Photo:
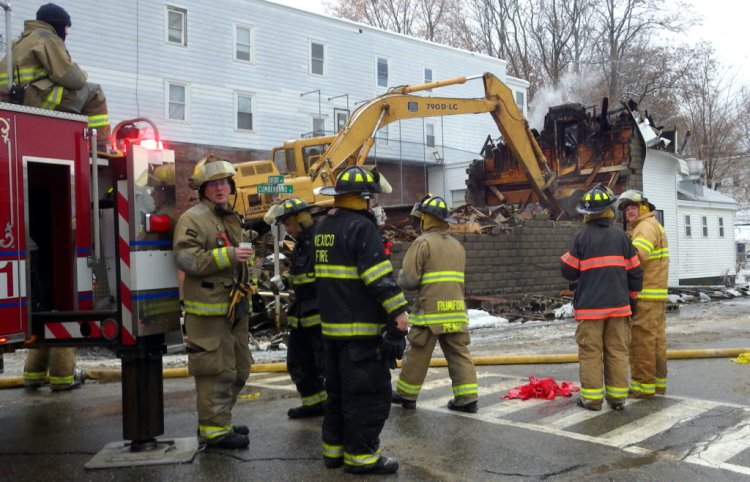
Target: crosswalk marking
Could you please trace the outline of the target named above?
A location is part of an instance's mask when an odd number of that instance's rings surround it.
[[[450,389],[451,381],[446,372],[431,369],[418,397],[418,409],[437,411],[480,420],[492,424],[524,428],[538,432],[594,443],[620,449],[631,454],[646,455],[655,453],[644,442],[653,437],[669,433],[672,429],[688,424],[712,410],[730,408],[736,411],[739,422],[717,433],[706,433],[704,440],[695,443],[686,457],[667,451],[658,452],[665,457],[679,457],[686,462],[750,476],[750,467],[727,462],[750,448],[750,407],[742,405],[675,396],[658,397],[660,404],[640,405],[650,400],[625,400],[625,412],[616,412],[609,409],[606,404],[600,412],[583,410],[570,401],[539,410],[551,401],[537,399],[521,400],[502,400],[508,390],[527,383],[527,379],[498,373],[478,372],[480,401],[479,413],[471,414],[449,411],[445,404],[454,397]],[[587,431],[585,423],[597,417],[619,417],[629,413],[631,419],[641,406],[652,412],[619,425],[616,419],[612,429],[603,433],[600,425],[599,434],[581,433]],[[288,375],[263,378],[257,374],[251,374],[248,385],[273,389],[297,391]],[[530,421],[535,409],[544,415]]]

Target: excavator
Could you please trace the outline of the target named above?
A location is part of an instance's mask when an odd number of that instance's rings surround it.
[[[604,183],[618,192],[622,191],[628,177],[642,169],[646,146],[642,141],[646,136],[651,143],[658,136],[645,117],[641,118],[632,102],[613,112],[608,111],[606,98],[599,114],[592,114],[580,104],[567,104],[551,108],[545,119],[545,127],[538,139],[515,103],[512,91],[491,72],[469,77],[464,76],[417,85],[397,87],[361,105],[337,135],[293,140],[272,150],[272,160],[253,162],[238,166],[237,184],[242,193],[238,210],[251,219],[259,219],[271,204],[273,198],[257,193],[257,184],[278,173],[284,174],[284,182],[294,186],[294,195],[323,206],[333,201],[330,197],[315,195],[316,187],[333,184],[338,173],[348,166],[365,164],[378,130],[395,121],[414,118],[484,113],[491,115],[501,134],[497,141],[489,136],[482,150],[483,158],[467,168],[467,201],[478,206],[511,203],[521,205],[534,201],[546,208],[553,219],[575,216],[574,206],[582,193],[595,183]],[[485,98],[456,98],[413,95],[416,93],[464,83],[481,78],[484,85]]]
[[[272,160],[250,162],[238,165],[236,210],[244,213],[250,221],[260,219],[272,202],[272,196],[258,192],[257,185],[265,182],[271,176],[284,174],[284,183],[292,185],[294,195],[322,206],[333,201],[330,197],[315,195],[316,187],[334,184],[337,173],[349,166],[365,164],[376,134],[379,129],[393,122],[404,119],[465,114],[490,113],[515,156],[522,161],[524,172],[539,200],[555,212],[561,211],[552,189],[554,177],[524,118],[515,103],[511,90],[492,73],[469,77],[464,76],[417,85],[398,87],[361,105],[352,115],[348,122],[337,135],[293,140],[272,150]],[[411,94],[462,83],[475,79],[483,79],[486,94],[484,98],[423,97]]]

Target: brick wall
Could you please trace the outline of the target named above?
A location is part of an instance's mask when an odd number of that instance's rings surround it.
[[[562,278],[559,267],[560,257],[568,248],[568,244],[576,230],[580,227],[580,223],[567,221],[532,220],[507,232],[495,235],[460,234],[454,235],[463,245],[467,252],[466,291],[467,295],[507,295],[527,293],[545,293],[552,294],[568,288],[568,282]],[[401,263],[410,243],[396,243],[393,249],[391,258],[396,274],[400,268]]]

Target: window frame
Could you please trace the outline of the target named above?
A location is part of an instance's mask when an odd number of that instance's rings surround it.
[[[334,116],[333,123],[337,133],[345,126],[349,119],[351,114],[349,110],[347,109],[334,108]],[[343,114],[345,118],[343,124],[339,124],[340,116]]]
[[[382,89],[388,89],[390,69],[389,64],[389,58],[382,56],[376,56],[375,84],[376,87]],[[385,85],[380,85],[380,66],[381,60],[385,61]]]
[[[174,5],[165,4],[164,29],[164,40],[168,45],[184,47],[188,47],[188,31],[187,33],[188,26],[187,15],[188,11],[187,8]],[[182,25],[181,38],[179,42],[172,41],[170,37],[170,13],[176,13],[182,15]]]
[[[311,132],[313,137],[318,137],[326,135],[325,126],[326,117],[324,116],[319,117],[314,115],[312,118],[312,128]],[[316,121],[322,122],[322,129],[316,129]]]
[[[244,64],[255,64],[255,27],[249,24],[238,22],[233,22],[233,61]],[[249,31],[249,59],[247,60],[238,58],[237,54],[238,52],[237,46],[238,46],[238,29],[245,29]]]
[[[423,67],[423,79],[425,84],[430,83],[434,81],[435,77],[434,69],[430,67]],[[428,70],[430,73],[430,77],[428,81],[427,74]],[[432,89],[428,89],[425,91],[429,92],[432,92]]]
[[[190,124],[190,83],[182,81],[170,80],[164,80],[165,90],[165,120],[168,122],[181,123]],[[170,117],[170,105],[174,102],[171,97],[171,85],[183,87],[185,95],[184,102],[184,119],[178,119]]]
[[[252,133],[256,132],[255,103],[256,105],[255,94],[251,92],[241,91],[234,91],[234,130],[238,132]],[[250,122],[251,126],[250,129],[242,128],[239,125],[239,117],[240,97],[245,97],[250,99]]]
[[[691,220],[691,215],[687,214],[684,215],[685,229],[685,236],[688,237],[692,237]]]
[[[308,62],[308,71],[309,75],[317,77],[325,78],[327,75],[327,45],[325,42],[315,39],[308,39],[308,51],[309,55]],[[313,63],[314,59],[312,49],[314,44],[321,45],[323,49],[322,68],[322,73],[317,73],[313,72]]]
[[[436,147],[435,123],[429,122],[425,122],[425,147]],[[432,133],[430,136],[429,131],[431,127]],[[430,137],[432,137],[432,144],[430,144]]]
[[[701,216],[702,237],[708,237],[709,233],[708,232],[708,216]]]
[[[514,96],[516,104],[522,114],[525,115],[526,97],[526,95],[524,91],[516,91]],[[519,103],[519,96],[520,98],[520,106]]]
[[[725,235],[724,222],[724,218],[721,216],[718,217],[719,237],[724,239]]]

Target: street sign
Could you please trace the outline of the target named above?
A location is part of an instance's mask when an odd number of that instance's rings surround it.
[[[257,190],[258,194],[293,194],[293,185],[281,184],[257,184]]]
[[[282,175],[278,175],[274,176],[269,176],[268,179],[268,184],[283,184],[284,182],[284,176]]]

